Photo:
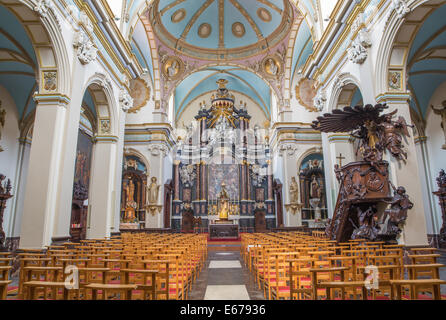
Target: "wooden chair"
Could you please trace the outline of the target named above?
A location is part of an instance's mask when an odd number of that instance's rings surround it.
[[[445,285],[446,281],[438,279],[418,279],[414,280],[391,280],[390,282],[393,287],[394,294],[392,299],[397,300],[402,300],[402,288],[406,286],[410,289],[410,300],[418,300],[418,295],[419,289],[422,288],[425,292],[427,287],[431,289],[432,295],[433,300],[441,300],[441,294],[440,285]]]
[[[112,293],[116,294],[120,294],[119,296],[120,300],[132,300],[132,290],[137,290],[137,285],[131,284],[110,284],[92,283],[84,286],[85,290],[91,290],[92,294],[91,293],[92,300],[98,300],[100,296],[102,300],[109,300],[110,298],[114,299],[118,296],[114,295],[110,296],[109,294]],[[86,297],[89,295],[85,295]]]

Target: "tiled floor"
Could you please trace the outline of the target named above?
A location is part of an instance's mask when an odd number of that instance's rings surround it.
[[[194,285],[189,295],[189,299],[196,300],[263,300],[263,293],[256,286],[253,278],[248,271],[243,265],[240,260],[240,255],[238,251],[226,252],[210,251],[208,256],[207,267],[205,267]]]

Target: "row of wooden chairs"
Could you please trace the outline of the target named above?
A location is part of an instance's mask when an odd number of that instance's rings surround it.
[[[400,299],[409,297],[413,299],[419,298],[419,293],[430,292],[433,299],[441,299],[440,286],[446,283],[439,278],[439,269],[444,266],[436,262],[440,255],[435,252],[436,248],[411,248],[406,256],[403,245],[387,245],[383,242],[368,242],[364,240],[352,240],[345,243],[337,243],[318,234],[309,235],[301,232],[280,232],[276,233],[241,234],[241,258],[253,276],[258,288],[263,290],[266,299],[364,299]]]
[[[202,269],[207,258],[207,239],[206,235],[186,234],[156,234],[134,233],[108,239],[96,239],[84,240],[79,243],[67,243],[57,246],[49,246],[45,251],[35,250],[23,250],[18,254],[20,261],[18,299],[187,299],[189,291]]]

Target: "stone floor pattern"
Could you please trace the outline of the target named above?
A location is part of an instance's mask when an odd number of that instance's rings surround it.
[[[240,253],[235,251],[224,252],[210,251],[208,257],[207,265],[203,269],[196,282],[193,286],[188,298],[192,300],[264,300],[263,293],[258,288],[253,278],[245,266],[241,262]]]

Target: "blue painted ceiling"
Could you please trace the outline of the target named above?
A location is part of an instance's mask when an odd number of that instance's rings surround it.
[[[175,93],[175,113],[177,118],[193,100],[202,95],[208,92],[214,92],[217,88],[216,80],[220,79],[224,79],[228,80],[227,88],[231,91],[243,93],[253,99],[260,107],[268,119],[270,116],[270,101],[271,91],[268,85],[259,77],[250,71],[244,70],[238,67],[224,66],[214,66],[198,71],[190,75],[177,86]]]
[[[420,116],[423,120],[429,107],[429,101],[439,85],[446,81],[446,21],[444,18],[446,15],[446,5],[443,5],[432,13],[426,20],[419,30],[413,41],[409,54],[408,60],[409,80],[408,85],[413,94],[413,98],[410,103],[412,107]]]
[[[35,75],[37,71],[37,59],[31,42],[25,30],[22,26],[17,18],[7,9],[0,5],[0,85],[6,88],[13,98],[18,110],[20,120],[22,120],[34,110],[35,106],[35,101],[31,98],[37,87]]]
[[[244,0],[187,0],[183,1],[169,0],[158,0],[158,11],[164,28],[175,38],[182,38],[191,46],[211,49],[224,48],[234,48],[246,46],[257,43],[261,37],[266,38],[278,29],[284,16],[283,11],[285,8],[284,0],[266,0],[262,1]],[[204,37],[199,35],[199,29],[203,24],[207,24],[211,27],[209,36]],[[239,23],[243,26],[239,30],[245,30],[237,35],[232,30],[234,23]],[[223,44],[218,43],[223,32]],[[222,21],[218,19],[222,17]]]

